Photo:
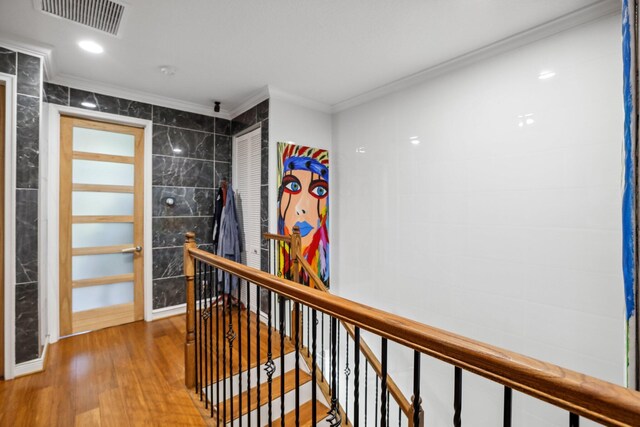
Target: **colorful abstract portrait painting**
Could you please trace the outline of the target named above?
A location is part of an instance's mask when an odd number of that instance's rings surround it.
[[[281,142],[278,145],[278,224],[278,234],[285,235],[291,235],[294,225],[299,227],[301,238],[301,249],[305,258],[318,276],[328,288],[330,275],[329,262],[329,158],[328,150],[307,147]],[[290,270],[289,247],[281,243],[279,261],[279,271],[287,278]]]

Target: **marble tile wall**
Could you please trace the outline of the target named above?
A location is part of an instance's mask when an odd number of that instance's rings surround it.
[[[82,102],[88,101],[96,105],[97,111],[153,120],[152,152],[153,156],[152,189],[153,293],[153,309],[174,306],[185,302],[182,251],[186,231],[195,231],[200,247],[211,251],[213,202],[218,183],[223,178],[231,178],[231,121],[89,92],[44,82],[43,97],[45,102],[84,108]],[[172,207],[165,202],[170,197],[176,201]]]
[[[41,59],[36,57],[0,47],[0,72],[17,76],[17,98],[16,133],[17,140],[16,181],[16,302],[15,306],[16,350],[16,363],[21,363],[40,357],[38,298],[38,199],[39,155],[39,134],[41,95]]]

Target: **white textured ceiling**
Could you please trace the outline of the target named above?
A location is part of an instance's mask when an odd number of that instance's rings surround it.
[[[1,0],[0,5],[0,35],[8,39],[29,40],[52,48],[53,80],[78,78],[118,87],[209,106],[213,99],[221,100],[229,111],[261,88],[271,84],[283,91],[330,106],[569,13],[598,2],[594,0],[347,0],[127,0],[128,15],[117,38],[37,11],[30,0]],[[95,56],[79,50],[76,44],[80,39],[92,39],[105,46],[105,54]],[[162,76],[157,67],[166,64],[175,66],[178,72],[172,77]]]

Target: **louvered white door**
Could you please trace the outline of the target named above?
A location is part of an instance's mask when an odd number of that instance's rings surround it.
[[[248,266],[260,269],[261,259],[261,207],[260,203],[261,185],[261,129],[259,128],[251,132],[235,138],[233,174],[234,174],[233,185],[236,192],[236,201],[238,213],[238,220],[241,226],[241,236],[243,245],[242,262]],[[251,306],[256,307],[256,288],[251,286]],[[241,288],[243,302],[247,303],[246,287],[244,284]]]

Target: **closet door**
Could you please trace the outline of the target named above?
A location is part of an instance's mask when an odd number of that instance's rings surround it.
[[[261,127],[250,132],[235,138],[234,151],[234,163],[233,168],[234,176],[233,185],[236,192],[236,199],[239,223],[241,224],[241,236],[243,244],[242,263],[260,270],[261,258],[261,207],[260,203],[261,185]],[[251,306],[256,307],[256,288],[251,286]],[[246,304],[246,287],[242,286],[242,299]]]

